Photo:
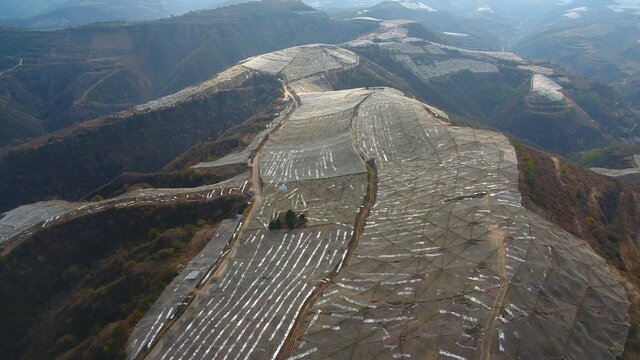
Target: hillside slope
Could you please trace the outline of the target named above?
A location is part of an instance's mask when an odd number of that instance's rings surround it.
[[[523,196],[523,204],[576,236],[587,241],[624,279],[624,284],[631,301],[630,318],[631,328],[623,359],[636,359],[640,354],[640,264],[640,250],[639,246],[640,236],[640,195],[637,191],[613,179],[579,168],[557,156],[527,147],[516,143],[520,170],[520,186]]]
[[[475,51],[443,44],[422,37],[412,29],[415,24],[405,21],[378,21],[381,25],[379,30],[361,37],[344,45],[349,49],[374,62],[407,81],[416,95],[452,114],[478,120],[489,126],[509,133],[550,151],[566,154],[609,144],[617,140],[628,139],[639,134],[635,125],[638,114],[616,91],[604,85],[573,76],[562,69],[552,68],[531,63],[512,53],[505,52]]]
[[[0,6],[0,24],[8,26],[19,27],[41,30],[50,30],[74,27],[96,22],[115,21],[141,21],[182,15],[190,11],[205,9],[224,0],[170,0],[161,2],[149,0],[96,0],[88,2],[83,0],[50,0],[41,4],[39,0],[30,0],[25,3],[19,4],[13,0],[4,0],[10,3]]]
[[[124,359],[124,344],[131,329],[156,298],[178,273],[177,268],[189,262],[207,243],[212,236],[211,227],[241,212],[245,203],[244,197],[232,196],[205,203],[201,202],[141,206],[122,209],[112,209],[78,218],[42,231],[27,240],[11,254],[0,258],[0,283],[3,290],[0,295],[2,321],[0,325],[0,356],[4,359],[52,359],[57,358]]]
[[[304,93],[305,84],[290,83],[301,103],[274,131],[256,156],[253,179],[259,174],[260,184],[254,185],[257,200],[230,254],[203,288],[211,290],[198,293],[179,319],[160,325],[162,337],[150,351],[148,358],[237,354],[241,356],[283,358],[291,356],[324,359],[348,352],[358,359],[384,356],[431,357],[447,354],[468,358],[487,356],[510,358],[524,352],[542,357],[552,354],[580,354],[612,359],[623,352],[628,330],[628,299],[621,284],[588,245],[521,206],[516,153],[505,136],[492,132],[451,126],[443,112],[402,95],[396,91],[382,88]],[[308,227],[267,231],[265,224],[288,209],[305,214]],[[130,340],[129,355],[133,359],[154,337],[140,334]],[[258,68],[271,69],[278,61],[268,56],[253,64]],[[577,291],[586,301],[572,301]],[[564,318],[564,312],[578,319],[574,322]]]
[[[638,78],[638,63],[640,47],[637,24],[640,17],[638,14],[639,6],[620,7],[610,4],[598,5],[578,7],[571,15],[561,15],[553,21],[521,40],[515,47],[515,51],[531,59],[551,61],[564,67],[578,74],[598,79],[607,84],[619,82],[631,77]]]
[[[208,139],[215,139],[231,127],[239,124],[270,105],[281,96],[280,84],[274,76],[241,73],[224,73],[206,82],[178,93],[138,107],[131,111],[97,119],[21,145],[0,158],[0,211],[5,211],[24,204],[54,198],[76,200],[110,181],[122,172],[150,172],[159,171],[169,162],[195,144]]]
[[[124,110],[158,97],[172,93],[207,79],[235,62],[251,56],[295,45],[321,42],[332,43],[349,40],[371,29],[371,25],[333,20],[303,4],[254,2],[247,4],[188,14],[184,16],[142,23],[125,24],[121,23],[89,25],[81,28],[47,32],[0,30],[0,58],[7,65],[0,64],[0,104],[4,111],[20,112],[32,119],[39,119],[38,130],[60,130],[77,122]],[[40,131],[23,132],[13,131],[18,136],[31,137]],[[0,148],[14,139],[3,137]]]

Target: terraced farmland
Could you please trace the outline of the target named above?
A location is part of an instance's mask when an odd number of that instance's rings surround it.
[[[523,353],[529,358],[614,358],[621,354],[628,329],[628,303],[624,289],[588,245],[523,208],[518,190],[518,173],[515,152],[506,137],[496,133],[452,126],[436,118],[420,103],[389,92],[379,92],[361,104],[355,123],[357,145],[363,153],[377,161],[379,182],[377,200],[352,259],[308,314],[305,329],[294,349],[291,358],[441,358],[462,359],[515,358]]]
[[[182,307],[188,305],[190,296],[200,282],[206,280],[224,249],[235,233],[240,220],[226,220],[219,227],[215,235],[197,257],[191,261],[174,281],[168,285],[164,292],[145,316],[137,325],[133,332],[128,348],[130,357],[137,357],[150,343],[151,345],[169,321],[173,320]]]
[[[238,224],[226,230],[176,279],[141,322],[129,342],[129,358],[169,359],[436,358],[448,359],[529,358],[586,358],[613,359],[622,354],[629,329],[629,303],[623,286],[587,244],[524,208],[518,188],[519,170],[514,148],[505,136],[495,132],[452,126],[446,113],[388,88],[368,88],[334,91],[325,76],[357,67],[361,59],[353,52],[335,46],[311,45],[259,56],[243,62],[204,83],[136,109],[143,112],[176,104],[256,74],[267,73],[280,76],[289,105],[245,150],[197,167],[213,167],[250,161],[251,172],[217,185],[191,189],[151,189],[138,191],[104,202],[84,205],[47,216],[65,216],[142,203],[210,199],[232,193],[252,192],[252,208]],[[534,74],[534,80],[551,80],[548,69],[531,66],[513,54],[470,51],[410,38],[402,22],[383,22],[380,30],[347,45],[352,48],[383,47],[423,81],[459,72],[496,72],[506,65]],[[268,230],[268,223],[290,210],[305,215],[301,226],[288,230]],[[532,89],[551,99],[563,95],[555,85],[533,80]],[[423,62],[425,54],[451,57],[446,61]],[[183,282],[196,270],[195,283]]]
[[[363,201],[368,185],[366,169],[363,161],[354,149],[351,124],[356,108],[370,93],[364,89],[343,92],[308,94],[301,95],[302,104],[269,139],[256,160],[264,186],[231,258],[219,273],[214,274],[213,285],[218,288],[213,292],[200,295],[150,354],[150,358],[179,358],[183,356],[197,358],[267,358],[279,353],[303,306],[326,276],[342,266],[354,235],[355,220]],[[277,214],[291,209],[307,215],[307,227],[287,232],[281,231],[269,232],[265,224]]]
[[[163,359],[180,358],[226,358],[230,359],[267,358],[278,353],[304,302],[311,294],[315,286],[326,274],[340,263],[351,235],[352,226],[326,226],[307,230],[276,234],[261,230],[248,232],[238,247],[237,254],[230,263],[225,275],[215,283],[220,285],[215,292],[202,296],[197,304],[193,304],[181,320],[163,340],[150,357]]]
[[[292,116],[286,126],[272,136],[261,158],[262,177],[265,182],[270,185],[292,181],[296,181],[334,177],[366,172],[360,155],[355,152],[352,140],[351,123],[354,113],[354,108],[370,94],[366,91],[352,91],[306,94],[301,95],[302,105]]]
[[[60,201],[54,201],[42,203],[22,206],[7,213],[0,220],[0,244],[39,223],[43,223],[43,226],[62,217],[78,207],[78,206]]]
[[[410,37],[406,25],[412,23],[405,21],[382,21],[378,31],[361,37],[344,45],[346,47],[355,51],[361,51],[370,48],[374,48],[392,57],[393,59],[425,82],[435,78],[466,71],[474,73],[496,73],[500,72],[498,65],[509,65],[526,64],[525,60],[512,53],[504,52],[474,51],[436,43],[418,38]]]
[[[253,58],[243,63],[243,66],[250,69],[275,74],[281,74],[287,77],[289,81],[293,82],[310,76],[329,71],[356,65],[358,61],[358,56],[349,51],[335,46],[323,45],[306,45],[275,52]]]
[[[129,192],[115,198],[91,203],[85,202],[74,203],[63,201],[51,201],[22,206],[7,213],[0,220],[0,253],[9,251],[37,231],[69,220],[73,218],[104,211],[108,209],[153,204],[175,203],[179,201],[190,201],[213,200],[230,194],[244,194],[248,188],[249,182],[246,173],[217,184],[194,188],[140,189]]]
[[[215,292],[200,295],[147,357],[154,359],[183,359],[422,358],[463,359],[516,358],[520,353],[542,358],[561,357],[612,359],[621,354],[629,328],[627,296],[621,284],[587,244],[522,207],[518,185],[518,166],[514,150],[507,138],[499,133],[451,126],[445,114],[391,89],[377,88],[333,92],[300,94],[301,104],[270,137],[259,154],[258,167],[264,188],[224,269],[214,275]],[[289,231],[266,231],[266,222],[285,209],[305,211],[312,220],[306,228]],[[376,204],[362,212],[372,180],[376,182]],[[374,160],[377,176],[367,175],[363,161]],[[361,219],[367,220],[363,230],[358,230]]]

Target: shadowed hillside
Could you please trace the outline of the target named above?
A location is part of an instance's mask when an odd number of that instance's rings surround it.
[[[148,111],[136,111],[96,120],[22,145],[0,159],[0,196],[3,200],[0,206],[0,211],[6,211],[19,205],[52,198],[79,199],[91,191],[105,184],[122,172],[156,172],[177,156],[198,142],[216,138],[229,128],[244,121],[262,108],[267,106],[281,95],[280,85],[273,76],[257,75],[227,88],[218,89],[207,94],[200,94],[191,100]]]
[[[80,28],[48,32],[10,30],[0,31],[0,66],[0,113],[14,114],[0,117],[0,126],[8,130],[0,137],[0,148],[16,138],[34,137],[45,131],[58,130],[77,122],[123,110],[204,80],[239,60],[255,55],[299,44],[316,43],[334,43],[348,40],[372,28],[371,24],[336,21],[300,3],[249,3],[220,9],[191,13],[184,16],[150,22],[129,24],[119,23],[89,25]]]

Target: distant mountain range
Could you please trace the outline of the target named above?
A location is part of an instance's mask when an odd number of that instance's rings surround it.
[[[385,1],[374,6],[352,10],[341,15],[345,17],[367,17],[383,19],[409,19],[419,22],[427,29],[437,33],[449,43],[468,49],[485,50],[506,50],[515,52],[528,59],[549,62],[582,76],[596,79],[606,84],[614,85],[625,97],[628,102],[638,104],[640,76],[640,33],[638,26],[640,22],[640,2],[634,1],[621,2],[609,0],[523,1],[453,1],[437,2],[408,1]]]
[[[620,82],[631,77],[637,77],[640,73],[640,33],[638,25],[640,21],[640,5],[632,6],[608,6],[583,6],[570,9],[558,16],[555,20],[539,28],[521,40],[515,47],[516,51],[530,58],[551,61],[567,68],[577,73],[595,78],[607,83]]]
[[[141,0],[114,0],[110,1],[102,0],[93,1],[79,0],[62,0],[46,1],[30,0],[25,3],[12,0],[0,4],[0,24],[8,26],[24,27],[38,29],[58,29],[73,26],[78,26],[94,22],[117,21],[135,21],[155,19],[176,15],[181,15],[190,11],[213,7],[224,2],[223,0],[173,0],[163,1]]]

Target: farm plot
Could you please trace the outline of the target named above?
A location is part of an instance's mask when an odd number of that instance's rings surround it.
[[[368,185],[367,173],[362,159],[354,149],[351,122],[357,107],[371,92],[362,90],[331,93],[307,94],[302,96],[302,104],[269,139],[259,156],[260,173],[265,183],[259,201],[232,252],[226,266],[216,273],[213,284],[214,290],[198,296],[184,314],[160,341],[150,354],[150,358],[165,359],[197,358],[202,359],[230,359],[271,358],[277,355],[294,325],[303,305],[321,281],[331,272],[342,267],[350,243],[354,235],[354,223]],[[288,231],[266,231],[265,224],[277,214],[290,209],[308,215],[307,227]]]
[[[347,47],[354,48],[371,46],[375,46],[393,53],[416,54],[422,53],[433,55],[448,55],[449,57],[464,58],[470,58],[492,62],[497,61],[519,64],[527,64],[525,60],[516,54],[508,52],[501,52],[470,50],[458,47],[428,41],[420,38],[410,37],[408,29],[405,27],[412,21],[385,21],[381,25],[377,32],[365,35],[355,40],[349,42],[345,44]]]
[[[57,220],[77,209],[81,205],[62,201],[52,201],[22,206],[6,213],[0,220],[0,244],[38,224],[43,222],[43,227],[49,223]]]
[[[477,51],[460,48],[428,41],[422,39],[410,37],[404,23],[398,23],[384,22],[378,31],[367,35],[345,44],[346,47],[357,51],[370,47],[374,47],[387,54],[404,67],[426,82],[431,79],[464,71],[479,73],[499,73],[499,65],[509,66],[520,65],[526,66],[527,62],[515,54],[506,52]]]
[[[618,169],[596,168],[591,168],[590,170],[597,173],[607,176],[612,177],[619,177],[634,174],[640,173],[640,155],[635,155],[633,156],[636,167],[629,168],[625,169]]]
[[[174,202],[181,200],[208,200],[232,194],[242,194],[249,189],[248,173],[244,173],[235,177],[216,184],[203,186],[194,188],[151,188],[134,190],[112,199],[93,204],[87,204],[78,209],[89,213],[98,211],[108,207],[123,207],[142,204]]]
[[[350,51],[335,46],[325,45],[305,45],[291,48],[263,55],[250,59],[242,64],[249,69],[260,71],[272,74],[283,74],[291,82],[314,75],[346,68],[356,65],[358,62],[358,56]]]
[[[172,107],[189,100],[199,95],[215,91],[226,84],[233,82],[239,82],[247,78],[252,75],[250,71],[245,68],[238,66],[234,66],[212,78],[197,85],[189,87],[174,94],[168,95],[163,97],[135,107],[135,112],[150,112]]]
[[[280,130],[270,138],[260,159],[261,176],[265,183],[271,185],[286,183],[292,181],[299,181],[349,175],[366,172],[363,161],[353,147],[351,123],[356,107],[370,94],[362,89],[336,92],[307,94],[301,96],[302,106],[285,122]]]
[[[324,75],[317,75],[304,78],[291,83],[289,85],[293,91],[294,91],[298,94],[333,91],[333,85],[328,81]]]
[[[352,223],[362,204],[362,200],[367,190],[368,180],[366,173],[314,180],[288,182],[284,191],[275,186],[266,185],[263,191],[263,206],[256,213],[249,227],[253,229],[266,229],[269,222],[280,213],[284,213],[289,209],[294,210],[297,214],[304,213],[307,219],[307,225],[311,227],[323,225]]]
[[[439,61],[433,64],[427,65],[417,65],[417,72],[423,80],[427,81],[429,79],[463,71],[468,71],[476,73],[495,73],[499,72],[497,66],[491,63],[472,59],[451,59],[449,60]]]
[[[554,70],[549,68],[544,67],[535,65],[518,65],[518,69],[519,69],[531,72],[535,74],[538,74],[546,76],[553,76],[554,74]]]
[[[564,94],[559,90],[562,90],[562,86],[557,83],[553,80],[541,74],[535,73],[532,79],[531,91],[540,95],[546,98],[551,101],[560,101],[564,98]]]
[[[19,235],[20,240],[32,235],[34,230],[29,230],[42,222],[41,229],[71,218],[100,212],[113,208],[120,208],[141,205],[170,203],[183,200],[209,200],[233,194],[244,194],[249,185],[248,178],[248,172],[217,184],[193,188],[168,188],[164,189],[154,188],[134,190],[112,199],[89,203],[72,203],[61,201],[44,202],[22,206],[7,213],[0,220],[0,243],[4,242]]]
[[[433,45],[425,45],[421,47],[404,43],[382,43],[373,45],[378,47],[386,52],[392,54],[393,58],[406,68],[426,82],[431,79],[464,71],[476,73],[498,73],[499,69],[495,58],[481,54],[472,54],[452,52],[436,47],[441,53],[434,54]]]
[[[238,152],[230,154],[219,159],[214,161],[202,162],[195,165],[190,168],[197,169],[201,169],[221,167],[229,165],[242,164],[246,164],[248,160],[250,155],[250,151],[248,149],[244,149]]]
[[[228,359],[271,358],[283,344],[304,302],[322,278],[341,263],[352,235],[353,226],[332,225],[288,232],[251,231],[241,240],[235,256],[229,265],[224,276],[214,283],[215,289],[202,296],[196,306],[191,306],[151,354],[150,359]]]
[[[518,172],[515,151],[505,137],[496,133],[452,126],[433,118],[421,103],[390,92],[378,92],[364,101],[354,122],[359,149],[368,157],[375,159],[378,167],[378,194],[360,241],[350,261],[311,310],[290,359],[310,358],[321,359],[338,357],[355,359],[404,358],[482,359],[495,357],[512,359],[527,353],[527,358],[585,358],[614,359],[622,353],[628,330],[628,301],[623,287],[588,245],[522,207],[518,184]]]
[[[167,287],[152,307],[138,323],[130,337],[127,347],[128,358],[134,359],[153,342],[168,321],[172,320],[179,309],[187,304],[189,295],[195,290],[197,285],[206,277],[220,256],[236,230],[240,220],[227,220],[222,222],[214,236],[196,258],[191,261],[185,268]]]

